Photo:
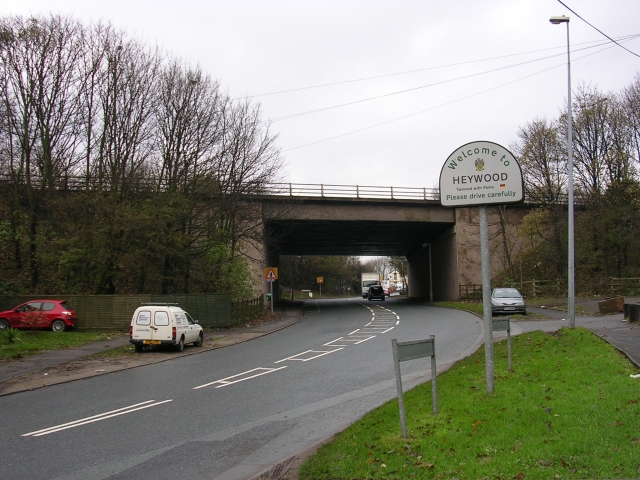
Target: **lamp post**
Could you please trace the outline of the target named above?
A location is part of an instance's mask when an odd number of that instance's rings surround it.
[[[573,186],[573,157],[572,134],[572,102],[571,79],[570,56],[569,23],[569,17],[563,16],[559,17],[550,17],[550,22],[555,25],[563,23],[567,24],[567,56],[568,78],[568,110],[567,117],[568,167],[568,305],[569,327],[575,329],[575,291],[574,272],[575,268],[574,261],[574,209]]]
[[[291,299],[293,302],[294,298],[295,281],[296,265],[296,260],[301,260],[303,256],[296,256],[297,257],[294,257],[293,265],[292,278],[292,282]]]

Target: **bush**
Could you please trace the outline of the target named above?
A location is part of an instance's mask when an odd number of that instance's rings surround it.
[[[6,342],[11,344],[17,342],[21,340],[20,331],[17,329],[10,327],[0,331],[0,333]]]

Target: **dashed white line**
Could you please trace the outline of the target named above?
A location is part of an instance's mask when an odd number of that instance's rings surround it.
[[[46,435],[68,429],[100,421],[148,408],[157,406],[166,403],[173,401],[171,400],[167,400],[159,402],[155,402],[155,400],[151,400],[114,410],[97,415],[81,419],[71,422],[28,433],[22,435],[23,437],[30,436],[36,437]]]
[[[342,348],[338,348],[330,351],[322,351],[308,350],[304,352],[295,355],[275,362],[273,363],[280,363],[286,361],[302,361],[304,362],[318,358],[322,356],[342,350]],[[299,358],[299,357],[308,353],[317,354],[306,358]]]
[[[219,384],[214,388],[219,388],[238,383],[247,380],[254,378],[277,371],[288,367],[284,366],[279,368],[267,368],[259,367],[251,370],[218,380],[201,385],[193,388],[194,390],[204,388],[212,385]],[[253,373],[258,372],[260,373]]]

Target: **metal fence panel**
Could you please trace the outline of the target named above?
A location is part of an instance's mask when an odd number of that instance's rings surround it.
[[[127,330],[130,324],[131,318],[136,308],[142,304],[152,302],[175,303],[185,310],[204,327],[223,327],[232,326],[242,321],[232,317],[232,303],[230,294],[204,294],[172,295],[28,295],[0,296],[0,311],[8,310],[27,301],[37,299],[60,299],[67,300],[69,304],[77,313],[77,329],[102,329]]]

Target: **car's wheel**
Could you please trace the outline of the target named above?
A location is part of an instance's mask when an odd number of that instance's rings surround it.
[[[66,329],[66,325],[64,321],[57,319],[52,322],[51,327],[52,331],[57,332],[62,332]]]
[[[1,319],[0,320],[0,330],[2,330],[10,328],[11,326],[8,320],[7,320],[3,318]]]
[[[142,353],[144,349],[144,346],[141,344],[134,344],[135,352],[140,353]]]
[[[184,349],[184,337],[181,337],[179,341],[175,346],[175,348],[177,352],[182,352]]]
[[[199,339],[192,344],[196,347],[201,347],[203,344],[203,334],[201,331],[198,338]]]

